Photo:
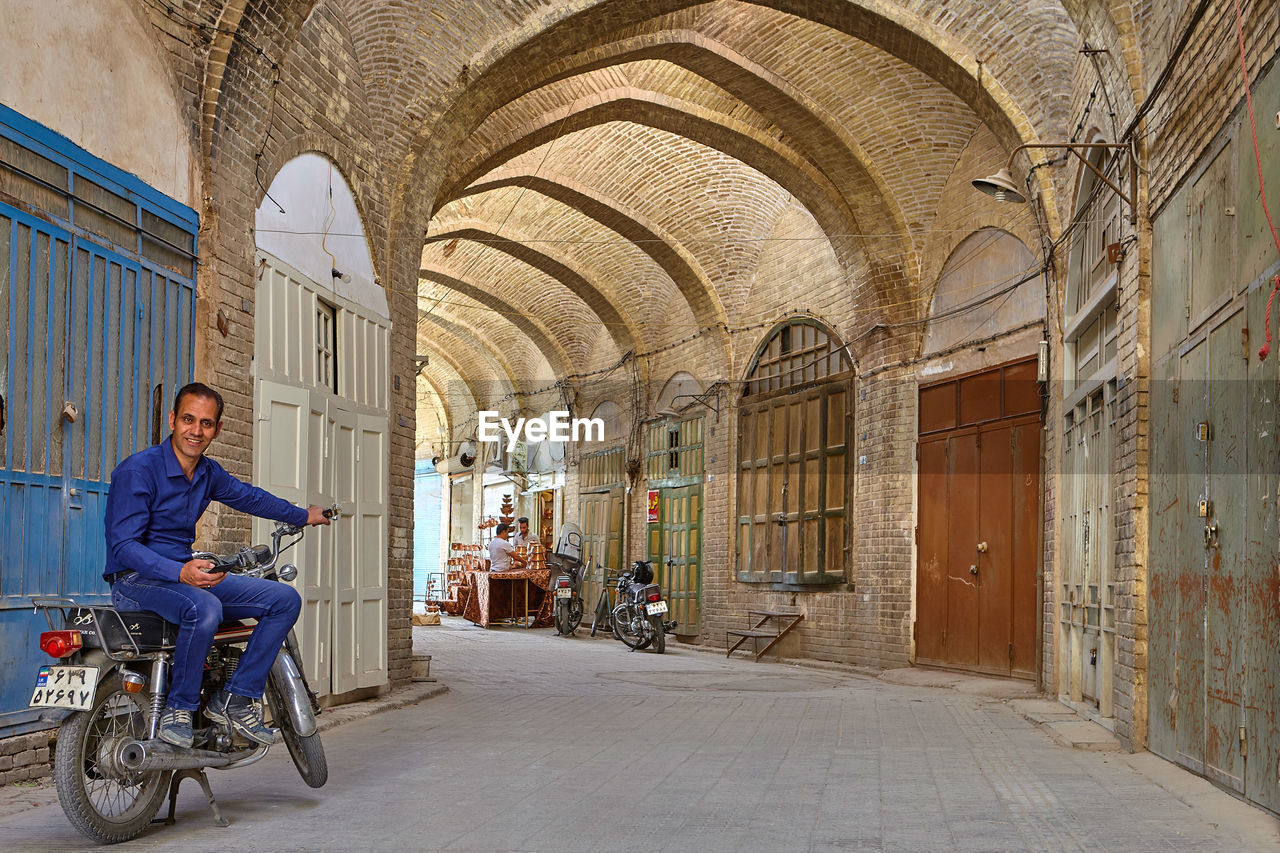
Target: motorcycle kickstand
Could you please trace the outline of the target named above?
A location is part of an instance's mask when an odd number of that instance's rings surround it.
[[[168,817],[162,822],[167,826],[175,825],[176,800],[180,784],[184,779],[191,778],[197,781],[206,797],[213,812],[216,826],[225,827],[229,826],[229,822],[224,818],[214,797],[206,772],[203,768],[177,770],[171,781],[169,796],[169,806]]]

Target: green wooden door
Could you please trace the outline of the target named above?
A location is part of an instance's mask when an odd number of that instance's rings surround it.
[[[659,522],[649,524],[648,539],[648,558],[654,562],[656,577],[669,601],[671,616],[677,623],[677,633],[681,635],[696,635],[700,629],[701,555],[701,516],[702,488],[700,484],[659,489]]]

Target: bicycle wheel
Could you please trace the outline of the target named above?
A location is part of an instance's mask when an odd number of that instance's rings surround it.
[[[607,591],[602,590],[601,596],[597,603],[593,617],[590,633],[590,637],[595,637],[599,628],[611,627],[611,614],[607,605]]]

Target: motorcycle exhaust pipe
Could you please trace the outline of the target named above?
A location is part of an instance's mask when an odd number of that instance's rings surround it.
[[[118,754],[121,765],[130,771],[141,772],[156,770],[175,770],[225,767],[253,755],[257,748],[244,749],[229,753],[204,750],[180,748],[159,740],[130,740],[122,745]]]

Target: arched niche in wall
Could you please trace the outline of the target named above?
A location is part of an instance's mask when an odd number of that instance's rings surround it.
[[[591,452],[624,442],[628,436],[629,426],[625,419],[625,413],[618,403],[612,400],[605,400],[596,405],[588,418],[592,420],[599,420],[603,425],[603,439],[598,441],[593,440],[580,442],[580,449],[584,452]]]
[[[704,391],[704,384],[691,374],[684,371],[678,371],[669,378],[656,398],[653,411],[657,413],[672,409],[682,410],[697,402],[692,399]]]
[[[184,122],[176,98],[177,86],[162,56],[140,5],[126,0],[9,0],[0,7],[0,81],[8,81],[3,96],[4,105],[62,135],[104,161],[133,174],[152,187],[191,207],[198,207],[198,184],[190,125]]]
[[[1044,283],[1037,261],[1021,240],[1001,229],[984,228],[965,238],[952,253],[942,270],[931,306],[922,349],[923,357],[953,353],[969,346],[978,347],[1044,319],[1046,312]],[[1032,354],[1035,336],[1028,336],[1027,342],[1020,342],[1018,351],[1005,353],[1001,361]]]
[[[386,295],[376,281],[364,226],[352,192],[340,172],[328,158],[308,152],[290,160],[276,175],[256,212],[255,225],[257,246],[295,269],[320,286],[331,289],[336,295],[369,309],[380,317],[389,318]]]

